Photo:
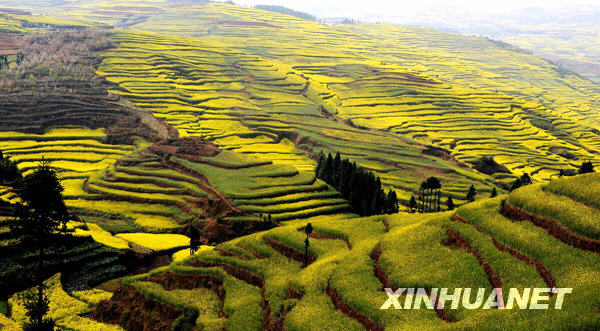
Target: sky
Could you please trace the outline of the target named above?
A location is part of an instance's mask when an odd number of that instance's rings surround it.
[[[437,14],[459,12],[467,13],[472,15],[483,16],[493,14],[504,14],[519,9],[532,7],[555,8],[582,5],[600,5],[600,0],[502,0],[454,0],[450,1],[434,0],[342,0],[233,0],[238,4],[252,6],[259,4],[265,4],[280,5],[312,14],[318,17],[347,17],[359,19],[369,17],[397,17],[429,14],[434,10]]]

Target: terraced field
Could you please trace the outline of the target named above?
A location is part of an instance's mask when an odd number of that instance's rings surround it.
[[[544,199],[536,199],[521,207],[518,201],[529,190],[547,190],[551,186],[563,188],[565,192],[582,177],[552,181],[549,186],[535,185],[519,189],[509,195],[465,205],[456,211],[425,216],[405,214],[361,218],[317,217],[301,221],[291,221],[275,229],[238,238],[146,274],[125,278],[110,300],[101,303],[93,310],[92,319],[114,324],[120,317],[122,325],[138,325],[142,320],[120,314],[119,306],[143,304],[147,299],[173,313],[160,321],[209,329],[311,329],[318,328],[359,330],[365,328],[371,330],[413,328],[442,329],[542,329],[549,323],[559,329],[592,329],[600,325],[600,318],[597,313],[599,289],[598,240],[593,234],[580,231],[581,223],[593,228],[597,221],[586,218],[588,206],[578,202],[560,215],[551,213],[551,202],[559,202],[567,196],[555,194]],[[450,293],[456,288],[484,288],[487,297],[494,288],[502,288],[505,298],[511,287],[573,288],[573,292],[565,296],[562,310],[521,310],[515,305],[510,309],[474,309],[457,308],[407,310],[379,309],[388,297],[382,287],[419,287],[427,289],[447,287]],[[308,220],[313,224],[314,230],[310,238],[309,265],[305,268],[303,257],[304,226]],[[585,179],[597,190],[600,176],[594,174]],[[552,295],[547,303],[554,305],[558,295]],[[586,194],[569,197],[580,202]],[[562,231],[553,230],[557,223]]]
[[[115,8],[104,5],[80,6],[78,11],[67,12],[65,17],[86,22],[94,20],[119,25],[125,11],[132,27],[163,33],[159,35],[143,32],[122,32],[117,37],[121,47],[107,53],[98,73],[121,86],[113,92],[124,96],[176,127],[181,135],[203,136],[224,149],[250,154],[304,170],[311,170],[315,163],[309,158],[322,149],[338,151],[377,173],[386,185],[396,188],[403,201],[407,201],[422,179],[434,174],[448,178],[444,193],[460,197],[472,183],[487,192],[492,181],[509,182],[514,176],[497,172],[493,177],[477,175],[457,164],[471,164],[483,156],[492,156],[516,175],[531,173],[535,179],[546,180],[555,175],[559,169],[576,167],[582,160],[595,157],[597,120],[591,110],[598,105],[597,88],[592,84],[535,57],[494,41],[460,36],[426,29],[368,25],[325,26],[284,15],[224,4],[187,4],[171,8],[160,3],[137,5]],[[442,153],[441,157],[458,159],[454,164],[422,155],[429,144],[445,148],[452,156]],[[379,141],[394,142],[402,151],[384,154]],[[364,146],[348,145],[348,135],[359,138]],[[322,121],[323,116],[335,121]]]
[[[598,86],[535,57],[499,42],[424,29],[377,25],[323,25],[280,14],[220,3],[129,2],[121,7],[95,0],[70,6],[40,4],[38,8],[84,24],[11,14],[0,15],[2,31],[30,33],[35,29],[82,28],[89,23],[117,26],[108,36],[114,44],[96,50],[95,85],[65,80],[43,99],[36,90],[3,85],[8,92],[0,97],[0,147],[27,175],[43,158],[52,162],[65,188],[65,202],[75,216],[68,229],[77,238],[69,249],[49,253],[48,274],[51,289],[51,314],[63,328],[76,330],[157,328],[229,330],[480,329],[597,329],[600,325],[599,307],[600,176],[592,174],[549,181],[562,169],[573,169],[586,160],[598,161]],[[461,206],[458,210],[427,215],[400,214],[358,218],[335,190],[314,176],[315,158],[320,152],[337,153],[372,171],[406,203],[424,179],[434,175],[442,180],[442,193],[462,205],[468,188],[474,184],[481,198],[498,185],[501,190],[523,172],[542,182],[502,196]],[[423,287],[429,295],[437,287],[501,289],[532,287],[573,288],[561,310],[473,309],[382,310],[386,288]],[[0,186],[0,252],[3,256],[0,281],[30,272],[32,255],[19,247],[7,227],[16,193]],[[24,321],[23,308],[15,293],[0,293],[0,309],[6,300],[13,306],[10,318],[0,313],[0,329]],[[193,226],[201,229],[201,249],[190,257],[186,232]],[[483,157],[491,157],[501,165],[493,171],[476,170]],[[304,226],[313,224],[308,257],[304,260]],[[111,278],[92,292],[79,292]],[[421,296],[425,305],[435,304],[435,293],[431,300]],[[26,288],[25,281],[11,287]]]
[[[255,56],[248,56],[199,41],[145,33],[123,33],[116,36],[122,47],[104,54],[106,58],[98,72],[108,80],[119,84],[119,89],[111,92],[124,96],[176,128],[181,136],[199,136],[212,142],[221,148],[271,161],[277,165],[293,166],[300,171],[312,171],[316,163],[310,158],[321,152],[339,152],[350,157],[361,165],[376,172],[384,183],[398,189],[403,200],[408,200],[417,183],[429,175],[442,174],[449,180],[444,191],[460,197],[470,185],[475,184],[483,191],[489,190],[494,178],[475,173],[469,168],[426,154],[430,150],[413,140],[381,132],[360,129],[332,117],[323,99],[323,93],[310,82],[287,67],[278,67]]]

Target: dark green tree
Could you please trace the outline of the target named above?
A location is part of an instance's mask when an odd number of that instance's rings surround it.
[[[305,228],[306,239],[305,240],[305,248],[304,261],[305,267],[308,266],[308,255],[309,241],[309,237],[312,232],[313,232],[313,228],[311,223],[308,223]]]
[[[449,195],[447,199],[446,204],[448,210],[453,210],[455,209],[455,205],[453,201],[453,199],[451,195]]]
[[[475,200],[476,193],[477,193],[475,188],[474,185],[471,185],[468,192],[466,196],[466,200],[470,202],[476,201]]]
[[[396,194],[386,194],[382,187],[381,179],[377,177],[371,172],[366,170],[347,159],[342,159],[338,152],[333,158],[330,153],[326,156],[320,151],[316,169],[316,176],[330,185],[340,192],[343,198],[349,202],[354,212],[362,216],[397,212],[398,201]]]
[[[386,197],[385,205],[386,205],[385,210],[387,214],[390,214],[397,213],[399,209],[399,206],[397,196],[395,191],[391,189],[390,189]]]
[[[13,186],[18,185],[22,177],[20,170],[19,170],[16,162],[11,160],[9,156],[4,154],[0,150],[0,185],[6,185]]]
[[[408,205],[408,207],[411,213],[414,213],[416,210],[418,206],[417,207],[417,202],[413,194],[410,199]]]
[[[61,224],[65,225],[69,219],[69,215],[63,200],[62,194],[63,188],[55,172],[47,161],[42,161],[34,171],[25,177],[17,191],[21,201],[14,207],[15,221],[10,223],[10,229],[21,241],[24,247],[37,251],[38,259],[38,269],[35,276],[38,287],[36,298],[25,302],[28,309],[29,322],[25,326],[26,330],[53,330],[53,324],[53,320],[44,317],[48,310],[48,304],[47,299],[43,292],[44,288],[43,282],[45,251],[57,241],[57,230]]]
[[[18,52],[16,56],[16,64],[19,65],[23,62],[24,58],[24,54],[22,52]]]
[[[493,198],[497,196],[498,194],[497,195],[497,191],[496,187],[493,187],[492,191],[491,192],[490,197]]]
[[[201,235],[200,230],[193,226],[191,226],[191,221],[190,224],[188,228],[187,234],[190,239],[190,255],[194,255],[195,253],[198,249],[200,245],[201,241],[200,239]]]
[[[584,161],[578,170],[578,173],[581,174],[590,173],[594,172],[594,167],[591,161]]]
[[[532,180],[529,174],[525,173],[523,175],[515,180],[511,186],[510,191],[512,191],[520,187],[528,185],[532,183]]]

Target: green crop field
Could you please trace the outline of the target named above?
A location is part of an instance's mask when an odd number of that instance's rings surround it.
[[[408,214],[362,218],[334,218],[323,216],[289,222],[275,229],[238,238],[218,245],[214,251],[207,250],[148,273],[123,279],[122,284],[131,286],[148,298],[192,312],[189,317],[196,326],[211,329],[230,328],[256,329],[263,325],[282,325],[290,329],[361,329],[366,321],[382,328],[475,329],[540,328],[548,322],[560,329],[586,329],[598,324],[597,299],[599,282],[597,253],[576,247],[549,233],[545,227],[528,221],[502,216],[501,205],[517,206],[518,197],[530,189],[543,189],[539,184],[517,190],[509,195],[465,205],[457,210],[428,216]],[[573,292],[565,301],[562,310],[553,312],[538,310],[488,310],[446,309],[447,322],[432,310],[379,310],[387,296],[381,289],[386,284],[392,287],[455,288],[485,288],[488,293],[492,290],[489,273],[496,274],[505,293],[512,287],[573,287]],[[312,223],[316,234],[328,237],[312,236],[309,252],[313,262],[307,267],[289,255],[289,250],[302,250],[304,236],[302,229],[308,220]],[[490,269],[484,268],[475,256],[464,248],[445,243],[450,231],[471,245]],[[179,287],[193,280],[210,292],[199,301],[193,299],[199,289]],[[585,205],[578,205],[563,214],[575,218],[585,214]],[[332,298],[341,298],[350,310],[337,310]],[[212,279],[211,286],[206,286],[205,279]],[[575,231],[565,220],[564,225]],[[548,301],[554,305],[555,296]],[[282,250],[282,244],[290,248]],[[564,218],[555,218],[562,223]],[[355,312],[362,314],[358,319]]]
[[[575,174],[584,161],[600,162],[600,85],[521,49],[491,39],[415,27],[380,24],[325,24],[271,11],[218,2],[190,1],[4,1],[0,7],[0,55],[7,55],[8,68],[0,68],[0,167],[8,167],[12,159],[24,177],[32,174],[41,162],[49,161],[61,184],[69,218],[61,232],[66,241],[46,250],[44,270],[36,277],[46,279],[50,316],[61,330],[384,330],[427,329],[446,330],[599,329],[600,177],[597,173]],[[572,288],[560,310],[508,309],[380,309],[388,297],[383,288],[484,289],[487,297],[497,287],[507,294],[514,288]],[[37,255],[13,232],[21,182],[6,179],[0,174],[0,330],[21,330],[28,318],[22,292],[33,286]],[[384,193],[397,195],[399,212],[362,218],[353,212],[377,207],[376,197],[358,201],[333,181],[359,188],[359,177],[338,165],[331,181],[317,173],[320,153],[337,155],[370,172]],[[435,176],[441,184],[437,213],[411,213],[410,200],[426,190],[423,182]],[[531,175],[532,184],[519,182],[524,174]],[[309,222],[314,230],[308,238],[304,232]],[[445,208],[450,196],[458,208]],[[477,191],[474,200],[466,195],[471,187]],[[553,294],[548,300],[552,307],[559,299]],[[514,182],[526,185],[512,191]]]

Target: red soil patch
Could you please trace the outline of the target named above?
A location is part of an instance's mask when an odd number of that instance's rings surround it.
[[[289,286],[288,289],[286,296],[286,299],[293,299],[300,300],[303,298],[304,294],[294,288],[295,287]]]
[[[464,249],[475,257],[483,268],[487,276],[490,283],[494,289],[498,288],[502,289],[502,283],[501,279],[495,272],[489,263],[487,263],[479,251],[478,251],[472,246],[470,242],[463,238],[457,233],[447,228],[447,233],[449,240],[444,244],[449,245],[454,244],[459,247]],[[497,292],[497,299],[500,307],[504,307],[504,300],[501,292]]]
[[[382,221],[385,228],[385,231],[388,232],[390,231],[390,226],[387,220],[384,220]]]
[[[336,308],[346,315],[354,319],[365,327],[368,331],[383,331],[384,329],[379,325],[364,314],[356,310],[347,304],[337,293],[329,283],[327,290],[327,292],[333,303]]]
[[[198,259],[194,259],[190,265],[198,267],[219,267],[223,269],[232,276],[249,284],[261,288],[261,295],[262,299],[261,306],[263,310],[263,330],[273,330],[273,323],[271,321],[271,310],[268,297],[266,295],[265,282],[263,277],[248,270],[225,263],[219,262],[211,262]]]
[[[171,330],[172,323],[181,315],[183,311],[154,299],[149,299],[139,292],[132,286],[129,285],[117,288],[110,300],[100,302],[94,309],[90,317],[95,320],[105,323],[119,325],[127,330],[153,331],[156,330]]]
[[[370,256],[374,263],[375,267],[375,274],[383,286],[383,288],[381,289],[387,288],[391,288],[388,277],[383,271],[380,264],[380,257],[382,253],[382,251],[378,244],[373,250]]]
[[[438,147],[432,146],[427,146],[426,148],[422,150],[422,154],[428,155],[440,158],[444,160],[445,161],[450,162],[458,166],[463,167],[467,167],[467,165],[459,161],[448,151],[444,149]]]
[[[17,34],[7,33],[0,33],[0,54],[4,55],[8,55],[17,54],[19,50],[19,44],[21,36]]]
[[[199,259],[194,259],[190,264],[191,266],[198,267],[219,267],[223,269],[232,276],[249,284],[260,288],[264,287],[264,279],[260,276],[250,271],[234,266],[230,264],[219,262],[212,262],[206,261]]]
[[[266,244],[273,248],[281,254],[289,258],[297,261],[303,263],[305,262],[305,258],[304,253],[292,247],[277,240],[267,237],[263,237]],[[308,254],[308,263],[309,265],[315,262],[316,258]]]
[[[600,253],[600,240],[591,239],[580,235],[573,232],[555,220],[550,218],[537,215],[517,207],[511,205],[509,202],[505,202],[502,211],[502,215],[508,218],[518,221],[529,221],[535,225],[544,229],[551,235],[564,243],[573,247],[598,253]]]
[[[154,282],[160,284],[165,290],[169,291],[177,289],[185,289],[190,290],[198,288],[205,288],[210,290],[218,296],[220,303],[219,309],[221,317],[226,317],[227,314],[224,310],[224,304],[226,293],[222,280],[214,275],[202,274],[175,274],[171,272],[165,272],[167,273],[158,274],[150,277],[148,281]]]
[[[183,158],[193,161],[202,156],[210,156],[208,157],[216,156],[220,151],[217,146],[214,145],[208,141],[199,137],[185,137],[187,138],[173,139],[156,143],[149,148],[149,150],[155,153],[161,152]]]
[[[457,214],[452,215],[452,221],[458,221],[465,224],[469,225],[475,229],[479,232],[488,236],[492,239],[493,244],[497,247],[497,249],[503,252],[507,252],[516,258],[526,263],[534,266],[549,288],[553,289],[557,287],[554,279],[550,271],[546,269],[544,265],[538,260],[519,251],[500,242],[490,235],[486,233],[478,227],[468,221]]]
[[[276,28],[280,29],[281,27],[266,23],[260,22],[237,21],[236,21],[224,21],[219,23],[219,25],[223,25],[244,26],[250,26],[263,27]]]

